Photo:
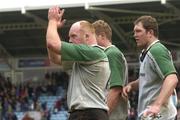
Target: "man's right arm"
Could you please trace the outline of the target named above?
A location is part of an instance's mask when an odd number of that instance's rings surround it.
[[[48,49],[47,48],[48,54],[48,56],[49,60],[55,64],[61,65],[61,55],[55,53]]]
[[[63,17],[64,10],[60,10],[56,5],[56,7],[50,8],[48,14],[48,21],[49,19],[48,25],[46,37],[46,41],[48,53],[49,58],[52,62],[56,64],[60,64],[61,62],[61,55],[60,57],[61,51],[61,40],[59,36],[58,31],[57,32],[58,27],[61,27],[64,23],[64,21],[61,21],[62,15]]]
[[[53,19],[50,19],[48,25],[46,37],[46,40],[47,48],[51,51],[57,54],[60,54],[61,46],[61,42],[60,38],[58,34],[57,27],[58,29],[57,25],[57,21]]]
[[[139,86],[139,79],[136,80],[131,82],[126,85],[123,89],[123,95],[126,99],[127,98],[129,93],[133,90],[135,91],[138,90]]]

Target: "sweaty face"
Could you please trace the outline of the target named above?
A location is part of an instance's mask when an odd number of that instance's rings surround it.
[[[145,30],[141,22],[140,22],[138,23],[134,26],[134,37],[136,41],[137,47],[144,49],[145,48],[148,46],[148,31],[147,33],[146,28]]]
[[[76,44],[82,44],[84,40],[82,32],[80,31],[80,27],[76,24],[74,25],[72,25],[71,29],[70,27],[69,36],[69,42]]]

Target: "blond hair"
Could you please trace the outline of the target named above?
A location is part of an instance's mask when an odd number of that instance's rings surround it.
[[[91,23],[87,21],[83,20],[81,21],[80,22],[80,30],[86,32],[84,31],[89,32],[91,32],[89,33],[95,34],[95,30]]]

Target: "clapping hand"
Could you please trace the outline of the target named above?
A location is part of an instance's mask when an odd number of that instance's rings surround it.
[[[64,9],[61,10],[58,6],[53,6],[55,7],[50,8],[48,12],[48,20],[51,21],[56,22],[57,23],[57,27],[61,28],[64,24],[66,20],[64,19],[62,19],[64,13]]]

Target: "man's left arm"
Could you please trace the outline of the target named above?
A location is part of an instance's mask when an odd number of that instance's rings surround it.
[[[155,67],[156,72],[157,72],[162,79],[163,81],[160,92],[156,99],[149,107],[145,113],[145,115],[157,115],[159,113],[162,106],[167,103],[175,88],[178,82],[178,78],[177,77],[175,68],[173,64],[172,57],[171,53],[164,47],[155,47],[155,48],[150,50],[152,56],[153,56],[156,61],[153,61],[159,65]],[[158,71],[160,70],[161,72]],[[160,69],[157,69],[158,68]]]
[[[110,115],[113,110],[117,105],[120,100],[121,95],[122,91],[122,87],[120,86],[116,87],[114,87],[109,90],[107,98],[107,104],[109,108],[109,113]]]
[[[144,114],[144,116],[151,115],[157,115],[160,111],[160,107],[161,109],[162,105],[166,103],[169,98],[172,94],[178,82],[178,79],[176,74],[171,74],[167,76],[164,81],[159,95],[155,101],[156,102],[154,102],[150,105],[148,109]]]
[[[110,91],[109,89],[107,99],[107,104],[109,108],[109,114],[111,114],[111,113],[116,107],[120,101],[122,96],[123,86],[125,84],[126,80],[126,67],[127,67],[125,63],[126,62],[123,56],[119,51],[115,51],[114,49],[109,49],[109,51],[106,51],[106,53],[108,57],[111,70],[110,85],[109,83],[110,87]]]
[[[164,81],[163,84],[161,91],[157,99],[154,103],[156,105],[160,105],[161,106],[166,103],[167,99],[171,96],[174,90],[175,89],[178,82],[178,79],[176,74],[171,74],[167,76]]]

